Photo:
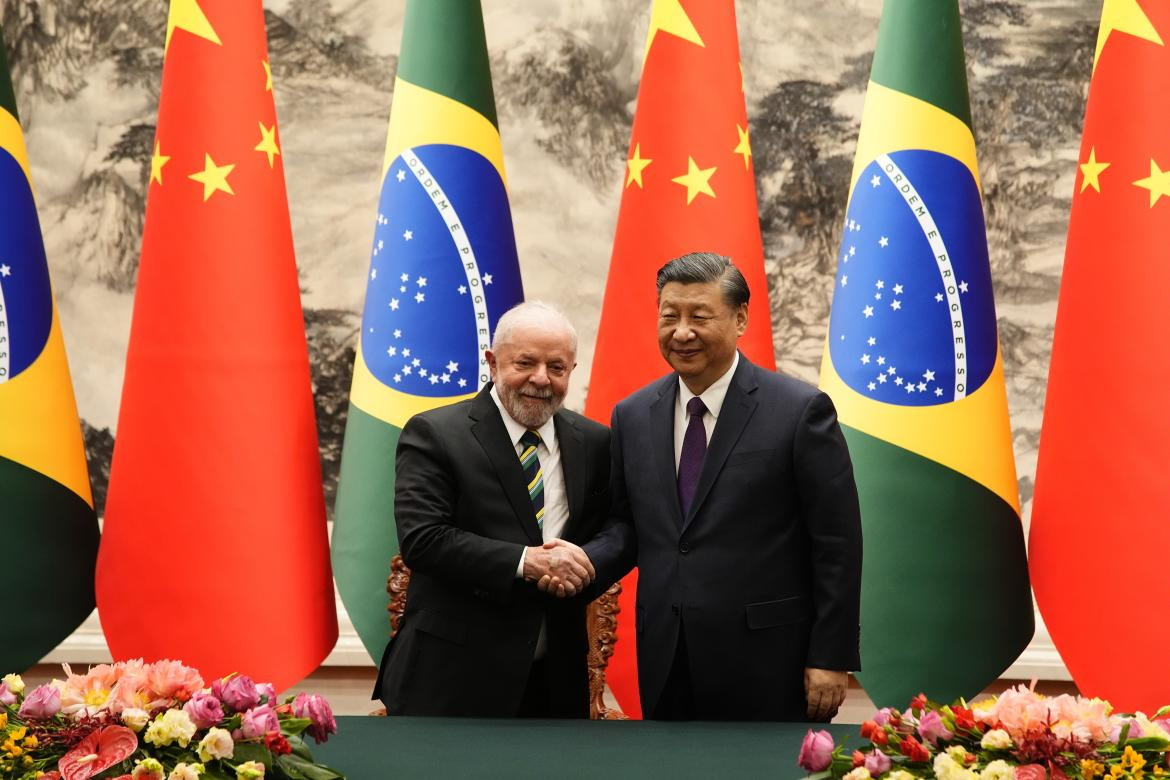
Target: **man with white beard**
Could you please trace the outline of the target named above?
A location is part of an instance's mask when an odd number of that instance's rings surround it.
[[[608,513],[609,429],[561,408],[576,361],[577,333],[564,315],[547,304],[528,301],[501,316],[487,358],[493,382],[471,399],[413,416],[403,428],[397,450],[395,474],[395,517],[401,552],[411,574],[403,621],[383,656],[375,694],[393,715],[588,717],[587,643],[584,599],[578,595],[596,576],[588,559],[576,544],[594,536]],[[558,600],[541,593],[534,584],[547,576],[565,584]]]

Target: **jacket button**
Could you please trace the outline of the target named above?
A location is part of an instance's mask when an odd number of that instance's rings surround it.
[[[679,549],[682,554],[689,553],[690,547],[685,543],[681,543]]]

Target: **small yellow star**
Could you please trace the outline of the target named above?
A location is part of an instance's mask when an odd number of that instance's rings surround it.
[[[1088,160],[1079,166],[1083,175],[1080,192],[1084,192],[1089,187],[1100,193],[1099,175],[1111,165],[1112,163],[1098,162],[1095,157],[1095,147],[1092,147]]]
[[[708,182],[716,170],[716,167],[700,169],[695,162],[692,157],[688,157],[688,169],[687,173],[672,179],[672,182],[685,186],[687,190],[687,204],[689,205],[699,193],[715,198],[716,196]]]
[[[232,164],[217,167],[209,154],[205,154],[205,166],[204,170],[191,174],[187,177],[204,185],[204,203],[208,200],[215,191],[222,191],[234,195],[230,185],[227,181],[227,177],[236,166]]]
[[[1162,171],[1152,158],[1150,164],[1150,176],[1134,182],[1134,185],[1149,190],[1150,194],[1150,208],[1154,206],[1162,196],[1170,197],[1170,170]]]
[[[274,167],[274,157],[280,155],[281,153],[276,141],[276,125],[269,129],[260,121],[259,126],[262,137],[260,143],[253,149],[256,151],[267,153],[270,168]]]
[[[654,160],[640,157],[640,143],[635,146],[634,156],[627,161],[628,173],[626,183],[626,189],[632,183],[636,183],[641,189],[643,186],[642,173]]]
[[[736,127],[739,136],[739,140],[738,144],[733,151],[733,153],[742,155],[744,159],[745,170],[749,169],[750,165],[751,152],[749,132],[747,128],[741,128],[737,122]]]
[[[169,10],[165,46],[168,47],[175,29],[181,29],[219,45],[222,45],[218,36],[200,7],[197,0],[172,0]]]
[[[171,158],[161,154],[159,142],[156,139],[156,144],[151,163],[151,181],[163,185],[162,174],[162,168],[169,162]]]
[[[674,35],[702,47],[706,47],[686,12],[681,5],[681,0],[654,0],[652,10],[644,57],[648,56],[652,44],[660,31]]]
[[[1094,72],[1107,41],[1114,32],[1122,32],[1158,45],[1164,45],[1160,36],[1139,4],[1137,0],[1104,0],[1093,65]]]
[[[273,88],[272,71],[268,60],[263,60],[261,63],[265,72],[266,79],[265,90],[271,92]]]

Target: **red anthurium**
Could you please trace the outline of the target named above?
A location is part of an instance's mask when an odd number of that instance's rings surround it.
[[[1020,766],[1015,769],[1015,780],[1047,780],[1048,776],[1047,770],[1043,765],[1037,764],[1028,764],[1030,765]]]
[[[132,730],[123,726],[109,726],[95,730],[82,740],[57,763],[63,780],[85,780],[124,760],[133,754],[138,748],[138,737]]]

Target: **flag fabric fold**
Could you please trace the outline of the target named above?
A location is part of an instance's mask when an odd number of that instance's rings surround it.
[[[1170,380],[1160,341],[1166,288],[1170,281],[1170,109],[1170,4],[1148,0],[1106,1],[1103,8],[1077,166],[1039,450],[1029,544],[1031,576],[1041,614],[1056,647],[1082,694],[1106,698],[1120,711],[1155,711],[1170,700],[1170,678],[1160,673],[1170,630],[1147,609],[1170,593],[1160,552],[1170,546],[1170,486],[1163,474],[1170,452],[1170,419],[1161,390]],[[1092,627],[1101,623],[1128,627],[1120,644]],[[1122,656],[1106,648],[1118,645]]]
[[[861,503],[865,550],[862,603],[862,683],[877,705],[902,707],[920,690],[941,702],[978,693],[1016,659],[1033,635],[1033,619],[1006,396],[969,103],[958,3],[954,0],[886,0],[860,130],[838,263],[820,386],[834,399],[850,449]]]
[[[407,6],[388,134],[360,334],[356,353],[334,520],[332,558],[338,588],[348,615],[369,654],[377,662],[389,640],[387,579],[398,545],[394,521],[394,461],[399,433],[406,420],[416,413],[470,397],[490,380],[484,354],[499,317],[523,299],[481,8],[478,0],[409,0]]]
[[[99,539],[82,436],[66,355],[60,320],[56,310],[19,117],[4,52],[0,44],[0,527],[6,547],[4,640],[0,644],[0,670],[20,672],[39,661],[84,621],[94,607],[93,575]]]
[[[737,30],[733,0],[654,0],[615,236],[585,410],[590,418],[608,424],[613,406],[625,396],[670,370],[657,349],[656,271],[672,258],[694,251],[711,251],[730,257],[744,275],[752,292],[748,329],[738,346],[752,362],[772,370],[775,366],[769,306]],[[623,580],[616,646],[607,671],[607,682],[626,715],[639,717],[634,616],[637,571]]]
[[[171,0],[162,83],[140,263],[96,584],[99,615],[113,658],[181,659],[210,679],[238,671],[286,688],[314,671],[336,642],[337,628],[308,357],[261,2],[257,0]]]

